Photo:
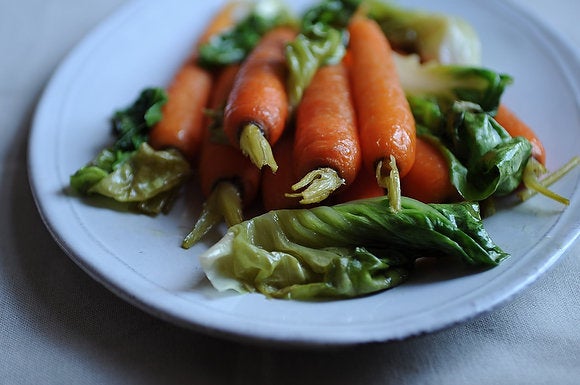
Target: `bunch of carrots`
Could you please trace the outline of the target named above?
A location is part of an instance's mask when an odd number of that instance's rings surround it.
[[[286,89],[287,67],[284,48],[298,33],[291,27],[276,27],[267,33],[244,61],[239,64],[213,69],[204,68],[197,61],[197,49],[212,36],[232,26],[235,18],[237,3],[231,1],[217,14],[195,46],[193,53],[177,73],[168,89],[168,101],[163,110],[163,119],[151,130],[149,142],[156,149],[177,148],[188,158],[198,173],[206,203],[193,231],[185,238],[184,247],[190,247],[218,222],[225,218],[227,226],[243,221],[243,210],[260,199],[265,210],[302,207],[320,203],[335,203],[378,196],[398,190],[398,186],[391,186],[393,173],[399,173],[401,194],[429,203],[452,201],[460,198],[450,181],[447,162],[434,146],[417,136],[414,118],[397,75],[391,45],[376,22],[359,13],[353,16],[348,26],[349,38],[347,53],[341,62],[319,68],[296,108],[290,107]],[[524,136],[533,144],[533,156],[541,163],[545,164],[545,150],[534,132],[502,104],[495,119],[513,136]],[[215,140],[216,128],[222,135],[222,140]]]

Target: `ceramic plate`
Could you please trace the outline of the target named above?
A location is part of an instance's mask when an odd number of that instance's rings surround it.
[[[145,86],[166,86],[211,15],[222,5],[224,1],[140,0],[128,3],[83,40],[56,71],[39,104],[32,129],[29,146],[29,172],[32,188],[42,216],[58,244],[89,274],[119,296],[154,315],[185,327],[232,339],[280,345],[333,346],[393,340],[438,330],[469,319],[508,300],[549,268],[580,233],[579,170],[574,171],[552,188],[572,200],[568,209],[540,196],[515,207],[504,207],[486,222],[486,227],[497,243],[513,256],[496,268],[478,272],[439,263],[419,267],[411,280],[402,286],[378,294],[350,300],[311,303],[267,299],[257,294],[216,293],[206,279],[196,259],[218,236],[190,250],[180,249],[180,242],[197,217],[202,199],[195,186],[190,187],[169,215],[152,218],[127,212],[98,199],[81,200],[68,195],[69,176],[111,141],[108,120],[113,111],[132,102]],[[547,149],[549,169],[556,169],[577,153],[580,140],[579,76],[580,66],[578,56],[552,31],[507,2],[451,0],[433,2],[414,0],[405,3],[412,6],[455,14],[467,19],[481,35],[484,66],[513,75],[516,81],[505,94],[504,101],[534,127]],[[294,0],[292,6],[299,10],[313,2]]]

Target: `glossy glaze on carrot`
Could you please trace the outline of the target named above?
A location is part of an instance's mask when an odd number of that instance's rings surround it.
[[[436,146],[421,137],[417,137],[416,148],[416,158],[413,167],[401,181],[401,194],[421,201],[425,203],[443,203],[459,195],[451,182],[448,162]]]
[[[363,16],[357,15],[352,20],[348,29],[350,34],[349,51],[350,70],[354,101],[358,119],[359,133],[364,164],[367,169],[374,169],[379,161],[388,162],[391,155],[395,157],[399,172],[402,177],[408,173],[414,163],[416,139],[415,121],[403,90],[401,86],[392,56],[392,51],[388,41],[376,22]]]
[[[199,156],[199,150],[203,139],[204,123],[204,110],[207,106],[211,91],[213,78],[211,72],[197,64],[197,55],[199,46],[207,42],[210,37],[224,30],[234,23],[237,9],[241,6],[241,2],[233,1],[225,6],[217,13],[196,43],[191,55],[178,70],[167,89],[168,101],[162,108],[163,118],[151,131],[149,137],[149,143],[156,149],[176,148],[196,166]]]
[[[288,97],[286,91],[287,68],[285,54],[285,47],[296,35],[295,30],[287,27],[277,27],[266,34],[242,64],[226,106],[224,118],[224,130],[233,146],[239,146],[239,137],[244,126],[251,123],[257,125],[271,145],[275,144],[283,133],[288,117]]]
[[[362,161],[355,113],[351,95],[347,70],[343,64],[323,66],[318,70],[304,94],[303,98],[296,111],[296,128],[294,148],[295,160],[294,164],[295,174],[300,178],[316,168],[329,167],[336,171],[343,180],[345,186],[351,184],[357,176]]]

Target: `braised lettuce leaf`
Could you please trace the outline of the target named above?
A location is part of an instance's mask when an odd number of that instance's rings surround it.
[[[166,92],[159,88],[145,88],[129,107],[114,112],[111,121],[112,131],[116,139],[112,145],[103,149],[94,159],[70,176],[70,186],[81,195],[102,195],[120,202],[132,202],[141,213],[156,214],[168,210],[174,194],[190,175],[190,166],[185,157],[175,149],[156,151],[147,144],[150,129],[162,119],[161,107],[167,102]]]
[[[444,156],[449,166],[451,182],[464,199],[474,201],[482,201],[488,198],[510,194],[521,185],[526,166],[531,156],[532,144],[524,137],[513,137],[489,114],[485,112],[476,104],[464,102],[456,102],[451,110],[444,114],[437,106],[437,103],[424,98],[420,104],[417,98],[412,104],[417,123],[417,134],[435,145]]]
[[[240,292],[259,292],[270,297],[293,299],[340,298],[359,296],[394,287],[406,280],[416,259],[423,257],[453,257],[470,265],[494,266],[509,256],[490,239],[483,226],[477,203],[437,204],[425,204],[403,196],[400,211],[392,212],[387,196],[329,206],[321,206],[309,209],[275,210],[230,227],[222,239],[200,256],[200,262],[207,276],[215,288],[221,291],[230,289]]]

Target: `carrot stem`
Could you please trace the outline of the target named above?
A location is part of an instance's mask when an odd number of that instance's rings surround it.
[[[228,227],[242,222],[243,218],[242,211],[242,200],[237,186],[230,182],[222,181],[215,186],[210,196],[203,206],[202,212],[196,223],[191,231],[184,239],[181,246],[186,249],[190,248],[198,242],[214,227],[224,218]]]
[[[246,125],[245,125],[241,132],[239,144],[243,154],[249,157],[252,163],[260,169],[264,166],[269,166],[273,173],[277,171],[278,167],[273,155],[272,149],[270,144],[263,134],[260,128],[255,124],[251,123]]]
[[[517,194],[519,198],[523,201],[527,200],[538,193],[544,195],[565,205],[569,205],[569,199],[566,198],[548,189],[551,185],[559,180],[574,168],[580,165],[580,157],[575,156],[563,166],[554,172],[549,174],[541,180],[538,179],[540,175],[544,174],[546,169],[539,161],[531,157],[524,171],[523,181],[526,188]]]
[[[294,192],[304,188],[304,190],[298,193],[287,193],[286,196],[292,198],[302,198],[300,201],[301,204],[311,204],[320,202],[327,198],[329,195],[341,186],[345,184],[345,180],[341,178],[335,170],[327,167],[316,169],[308,173],[298,182],[291,187]]]
[[[378,162],[376,169],[376,178],[378,183],[382,188],[386,189],[391,209],[395,213],[401,211],[401,197],[400,176],[394,155],[390,155],[390,161],[386,167],[384,165],[382,160]],[[389,170],[388,173],[384,170]]]

